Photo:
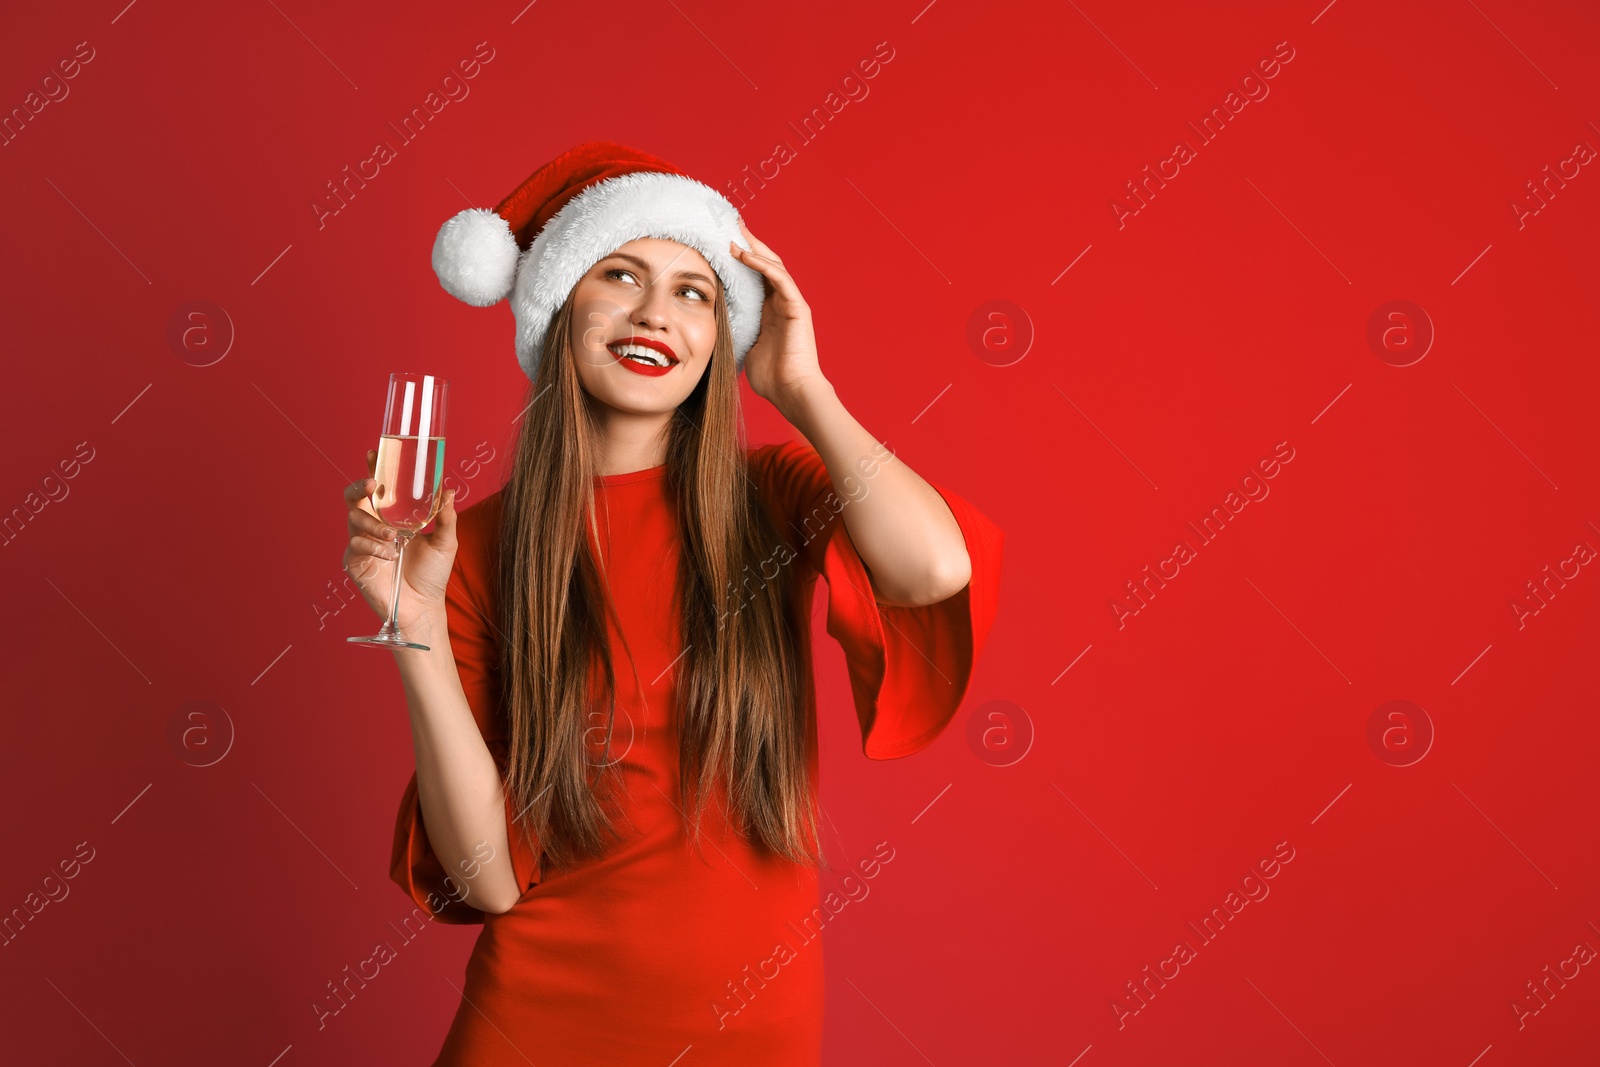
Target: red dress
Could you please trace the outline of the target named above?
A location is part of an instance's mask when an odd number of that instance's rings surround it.
[[[599,539],[624,634],[639,677],[616,650],[617,709],[614,743],[627,788],[623,843],[609,854],[548,877],[512,826],[512,867],[524,894],[508,913],[483,913],[447,893],[442,865],[427,843],[414,773],[400,801],[390,875],[428,913],[443,922],[484,926],[467,964],[463,995],[435,1065],[648,1065],[691,1064],[813,1067],[819,1063],[825,990],[817,872],[760,853],[732,833],[719,799],[707,804],[704,859],[695,854],[675,804],[678,766],[671,666],[681,650],[671,606],[679,542],[663,467],[596,478],[596,514],[609,512],[612,537]],[[912,608],[879,605],[846,529],[827,469],[811,445],[797,440],[749,450],[750,474],[802,566],[803,668],[813,781],[816,773],[816,717],[810,642],[811,596],[819,574],[830,586],[827,630],[844,648],[866,757],[883,760],[906,756],[928,746],[956,713],[995,615],[1003,533],[969,503],[935,485],[962,529],[971,563],[969,587],[937,604]],[[496,676],[493,583],[502,494],[497,492],[459,513],[457,554],[446,601],[451,645],[468,703],[503,775],[506,749]],[[611,649],[625,648],[611,620]]]

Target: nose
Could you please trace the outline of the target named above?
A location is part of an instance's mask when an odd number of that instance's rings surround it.
[[[666,286],[658,285],[650,285],[641,294],[633,316],[633,324],[653,332],[666,329],[669,323],[667,308],[670,295]]]

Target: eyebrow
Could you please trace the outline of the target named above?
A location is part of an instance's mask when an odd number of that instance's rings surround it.
[[[625,253],[616,252],[606,257],[601,262],[612,259],[622,259],[630,262],[646,270],[650,270],[650,265],[641,258]],[[681,279],[697,280],[715,289],[715,281],[701,273],[693,271],[678,271],[676,276]]]

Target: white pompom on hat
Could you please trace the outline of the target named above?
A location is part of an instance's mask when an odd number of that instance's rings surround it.
[[[629,241],[644,237],[669,239],[698,250],[722,281],[738,369],[758,336],[764,293],[764,277],[729,254],[729,241],[748,250],[734,206],[718,192],[661,159],[620,144],[596,141],[578,145],[538,169],[493,210],[469,207],[442,225],[433,246],[432,265],[444,289],[467,304],[484,308],[509,297],[516,322],[516,354],[529,381],[534,380],[550,320],[588,269]]]

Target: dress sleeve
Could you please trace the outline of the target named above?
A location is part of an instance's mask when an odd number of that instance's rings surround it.
[[[458,549],[446,594],[446,610],[451,647],[468,705],[504,780],[506,759],[493,594],[494,548],[499,536],[499,493],[463,510],[458,517]],[[391,856],[391,878],[438,921],[453,924],[484,923],[485,912],[469,904],[471,881],[462,874],[448,874],[428,841],[418,794],[417,776],[414,770],[400,801]],[[514,821],[513,800],[507,795],[506,810],[512,867],[520,889],[525,892],[541,880],[541,867],[536,852],[529,849]]]
[[[878,602],[865,565],[854,547],[842,515],[849,501],[838,496],[826,467],[815,449],[801,440],[760,447],[751,453],[752,468],[793,540],[800,560],[829,584],[829,605],[825,628],[844,650],[865,756],[883,761],[910,755],[930,745],[950,721],[960,705],[996,615],[1004,533],[985,516],[958,495],[930,481],[959,524],[972,567],[969,585],[941,602],[917,607],[890,606]],[[870,476],[856,479],[870,492]]]

